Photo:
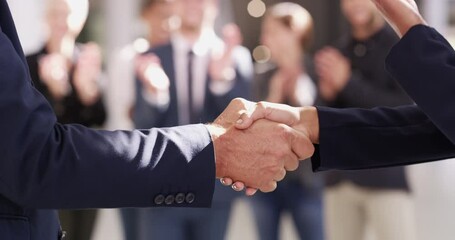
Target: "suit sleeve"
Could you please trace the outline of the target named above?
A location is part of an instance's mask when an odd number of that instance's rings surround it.
[[[421,25],[417,25],[410,29],[396,46],[392,50],[389,55],[386,62],[386,68],[421,109],[442,132],[446,136],[455,144],[455,52],[451,46],[435,29]]]
[[[320,144],[316,146],[316,153],[312,159],[313,169],[317,171],[335,169],[341,170],[375,168],[397,166],[434,161],[455,157],[455,146],[416,105],[394,108],[376,108],[371,110],[359,109],[335,109],[319,107],[318,111],[320,127]]]
[[[213,146],[207,129],[202,125],[197,125],[174,128],[137,131],[121,131],[113,132],[92,130],[78,125],[64,125],[58,124],[52,110],[43,97],[31,84],[25,60],[11,19],[4,15],[0,19],[2,32],[0,32],[0,152],[0,194],[23,207],[44,209],[67,208],[138,207],[156,206],[154,199],[158,196],[176,195],[182,193],[188,196],[191,192],[194,198],[179,204],[172,202],[168,206],[197,207],[210,207],[214,187],[215,171]],[[2,1],[0,7],[7,8],[6,1]]]
[[[391,82],[396,85],[388,89],[379,88],[374,86],[368,83],[372,81],[367,80],[359,74],[352,74],[352,75],[348,83],[338,97],[341,101],[347,105],[354,105],[363,108],[371,108],[377,106],[398,106],[404,104],[402,103],[412,104],[412,102],[409,98],[399,86],[388,76],[384,73],[383,77]]]

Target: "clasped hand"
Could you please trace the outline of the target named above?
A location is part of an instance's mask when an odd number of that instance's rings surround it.
[[[216,175],[226,185],[232,185],[234,189],[240,191],[247,187],[246,194],[251,196],[258,190],[265,192],[273,191],[277,187],[277,182],[283,179],[288,171],[293,171],[298,167],[299,159],[306,159],[314,154],[314,143],[319,143],[319,122],[316,107],[295,108],[285,105],[262,102],[254,103],[241,99],[235,99],[217,119],[214,124],[208,126],[213,139],[216,161]],[[414,25],[426,24],[419,12],[415,0],[372,0],[400,36],[405,35]]]
[[[313,112],[317,116],[315,108],[296,108],[285,105],[262,102],[256,103],[250,102],[243,99],[234,99],[222,114],[217,118],[213,124],[208,126],[213,139],[216,158],[216,175],[226,185],[230,185],[234,181],[238,182],[234,185],[234,190],[243,190],[244,186],[248,186],[247,195],[253,195],[257,189],[264,192],[270,192],[276,189],[278,182],[284,179],[287,171],[293,171],[298,168],[299,160],[307,159],[314,154],[314,142],[317,142],[317,134],[311,125],[316,119],[310,120],[308,113]]]

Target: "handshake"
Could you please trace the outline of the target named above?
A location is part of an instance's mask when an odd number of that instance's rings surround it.
[[[286,105],[263,102],[255,103],[239,98],[233,100],[221,115],[208,128],[214,143],[216,167],[216,177],[222,179],[223,184],[230,185],[234,182],[233,189],[240,191],[247,187],[246,195],[253,195],[257,189],[263,192],[270,192],[276,189],[278,181],[284,180],[287,171],[293,171],[298,168],[299,162],[312,156],[314,152],[314,143],[318,143],[319,126],[316,108],[312,107],[295,108]]]
[[[247,187],[246,195],[253,195],[257,190],[268,192],[275,190],[278,181],[284,179],[286,172],[296,170],[300,161],[312,156],[314,152],[314,144],[319,142],[319,121],[316,108],[312,107],[295,108],[285,105],[262,102],[255,103],[240,99],[234,99],[213,124],[208,126],[214,143],[216,162],[216,177],[222,179],[223,184],[233,186],[234,190],[242,190]],[[419,24],[426,24],[420,13],[414,0],[372,0],[398,34],[402,36],[412,27]]]

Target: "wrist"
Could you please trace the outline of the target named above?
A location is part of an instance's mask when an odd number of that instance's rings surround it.
[[[403,26],[398,27],[399,29],[400,35],[403,36],[412,28],[415,26],[420,25],[427,25],[427,24],[423,18],[419,15],[420,16],[414,16],[416,17],[405,24],[401,25]]]
[[[221,125],[213,124],[214,123],[206,125],[206,126],[210,134],[213,143],[215,156],[214,155],[215,160],[216,172],[216,178],[226,177],[226,171],[227,167],[225,162],[222,157],[221,154],[218,154],[220,150],[220,146],[219,139],[226,131],[226,129],[220,126]]]
[[[296,127],[297,130],[301,131],[308,136],[312,143],[317,144],[319,143],[319,120],[318,116],[317,109],[316,107],[304,107],[300,108],[300,120]]]

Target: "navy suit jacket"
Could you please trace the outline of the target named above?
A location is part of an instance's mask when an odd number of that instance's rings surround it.
[[[396,79],[417,105],[394,108],[377,108],[372,110],[352,109],[332,109],[320,107],[318,111],[320,124],[320,143],[312,160],[314,170],[343,169],[358,169],[395,166],[433,161],[455,157],[455,52],[449,43],[435,29],[422,25],[418,25],[410,29],[400,41],[391,51],[386,61],[386,67],[390,74]]]
[[[161,206],[210,207],[214,186],[215,173],[214,152],[209,133],[203,125],[184,126],[176,128],[110,132],[93,130],[77,125],[62,125],[57,123],[51,107],[44,98],[32,85],[26,63],[6,0],[0,0],[0,176],[0,239],[31,240],[58,239],[60,227],[56,212],[48,209],[72,208],[146,207]],[[164,197],[171,196],[169,200],[178,195],[185,197],[183,202],[179,204],[175,201],[168,201],[164,204]]]

